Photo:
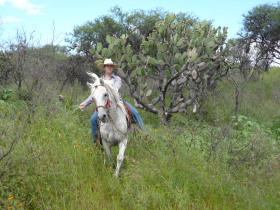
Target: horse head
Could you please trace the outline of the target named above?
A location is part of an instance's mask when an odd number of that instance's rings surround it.
[[[89,76],[93,79],[93,83],[87,83],[88,85],[91,89],[91,97],[92,97],[94,101],[96,106],[96,110],[98,111],[98,117],[100,121],[104,122],[104,123],[108,121],[108,116],[109,118],[108,112],[108,108],[109,110],[111,101],[110,99],[110,94],[106,85],[103,79],[99,78],[96,74],[92,73],[88,73]]]

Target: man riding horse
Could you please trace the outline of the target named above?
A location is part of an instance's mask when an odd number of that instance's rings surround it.
[[[114,62],[110,59],[105,59],[104,63],[98,64],[98,68],[105,71],[105,73],[101,78],[104,80],[112,82],[113,87],[118,91],[119,91],[122,85],[122,81],[120,77],[114,74],[114,69],[118,67],[118,65],[113,63]],[[145,129],[144,123],[139,113],[136,108],[135,108],[129,103],[128,102],[121,99],[124,103],[126,103],[131,110],[132,112],[133,118],[133,122],[139,124],[144,131],[147,132],[146,127]],[[95,144],[98,138],[98,128],[99,130],[98,123],[98,113],[99,112],[95,111],[90,120],[90,121],[92,128],[92,133],[94,137],[94,142]],[[80,104],[79,109],[83,109],[94,102],[93,98],[90,95],[84,102]]]

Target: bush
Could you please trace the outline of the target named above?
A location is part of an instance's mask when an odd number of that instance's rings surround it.
[[[213,161],[217,160],[227,164],[233,169],[252,166],[257,167],[271,159],[272,156],[276,155],[279,150],[276,143],[276,140],[269,128],[258,123],[244,116],[239,116],[239,120],[233,127],[230,125],[216,126],[198,123],[197,121],[185,121],[185,129],[180,136],[180,139],[183,145],[187,145],[188,149],[193,148],[202,152],[207,160],[212,160]],[[179,120],[177,116],[176,122],[182,124],[183,119]]]
[[[220,126],[210,125],[206,122],[200,122],[192,115],[188,117],[180,114],[175,114],[170,126],[164,126],[158,123],[158,119],[155,115],[141,111],[151,135],[146,139],[139,134],[132,136],[129,143],[121,176],[117,181],[112,176],[114,170],[104,160],[108,157],[98,148],[93,147],[89,119],[92,113],[92,109],[77,110],[73,106],[87,97],[87,93],[79,94],[81,90],[73,88],[62,94],[66,97],[66,103],[59,102],[54,91],[47,89],[42,92],[36,92],[33,99],[34,105],[27,101],[22,101],[22,106],[14,107],[11,103],[7,103],[5,109],[0,110],[1,140],[9,141],[14,137],[21,133],[18,143],[12,153],[12,163],[18,164],[25,160],[25,164],[20,164],[9,170],[1,177],[0,188],[0,208],[7,209],[11,205],[15,210],[21,202],[26,209],[200,209],[277,209],[279,201],[277,195],[279,187],[279,170],[277,157],[279,148],[270,129],[244,116],[240,116],[236,125],[224,124]],[[0,168],[4,168],[5,162],[0,161]],[[118,148],[114,148],[112,153],[116,156]],[[30,109],[35,113],[30,115]]]
[[[279,143],[280,137],[280,114],[277,115],[273,116],[274,117],[270,120],[272,121],[270,121],[265,124],[269,127],[270,127],[271,130],[275,136]]]
[[[0,88],[0,99],[6,101],[10,99],[12,95],[12,90],[8,88]]]

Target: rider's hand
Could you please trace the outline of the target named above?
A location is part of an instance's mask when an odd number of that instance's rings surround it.
[[[85,105],[81,104],[80,104],[79,108],[82,109],[86,108],[85,107]]]

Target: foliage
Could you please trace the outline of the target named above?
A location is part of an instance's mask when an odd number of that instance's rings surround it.
[[[260,79],[252,80],[244,89],[240,97],[240,104],[239,115],[243,115],[255,120],[261,124],[265,124],[272,121],[273,116],[280,114],[279,110],[280,94],[279,84],[280,80],[280,73],[279,68],[272,68],[267,72],[261,75]],[[211,95],[205,103],[204,108],[203,118],[202,119],[214,125],[219,124],[229,124],[232,120],[231,116],[232,116],[235,110],[235,101],[233,100],[233,96],[235,93],[235,88],[232,82],[227,80],[223,80],[222,82],[218,84],[217,88],[211,91]]]
[[[236,121],[239,113],[240,97],[245,87],[248,83],[257,78],[266,71],[268,71],[271,64],[275,62],[276,64],[279,57],[279,45],[280,11],[280,5],[276,6],[268,4],[264,4],[256,7],[249,11],[247,15],[244,15],[243,24],[243,30],[239,39],[233,42],[235,46],[231,49],[229,58],[231,69],[227,77],[233,82],[235,90],[235,113]]]
[[[68,84],[74,85],[76,80],[86,87],[87,78],[86,73],[90,69],[92,69],[93,65],[85,56],[70,54],[68,49],[64,46],[54,45],[53,41],[49,44],[41,45],[34,40],[33,34],[28,34],[24,31],[18,31],[14,41],[0,44],[1,49],[0,58],[0,84],[4,87],[8,87],[13,83],[17,84],[18,90],[24,89],[20,94],[25,98],[30,100],[34,91],[43,88],[48,84],[59,85],[58,89],[62,90]]]
[[[38,46],[24,34],[18,34],[17,43],[10,43],[0,53],[0,81],[3,86],[0,91],[0,209],[159,209],[279,209],[280,170],[279,165],[279,135],[280,120],[279,113],[280,91],[279,68],[268,68],[272,54],[267,57],[263,56],[261,48],[257,45],[255,50],[248,39],[242,39],[238,42],[225,43],[227,29],[215,28],[207,21],[200,22],[189,17],[185,14],[169,15],[164,19],[165,12],[155,10],[147,12],[139,10],[126,13],[117,7],[112,10],[112,16],[101,17],[77,32],[73,45],[82,51],[77,55],[69,54],[65,48],[53,45]],[[81,84],[86,82],[85,71],[95,70],[91,61],[101,62],[108,57],[113,57],[121,66],[118,72],[129,86],[132,97],[122,94],[125,99],[131,102],[135,99],[137,104],[146,110],[139,110],[150,133],[148,138],[137,132],[131,136],[121,177],[117,180],[112,177],[113,170],[106,161],[106,156],[102,150],[93,146],[89,120],[93,109],[79,110],[78,105],[88,94],[82,90]],[[240,111],[235,121],[231,118],[234,108],[233,97],[235,89],[242,87],[240,97]],[[187,111],[187,106],[192,106],[196,109],[202,102],[205,107],[203,119]],[[108,32],[108,27],[89,30],[91,26],[101,26],[105,21],[109,27],[116,23]],[[225,80],[218,82],[226,74],[241,86]],[[113,36],[116,31],[127,34],[117,37]],[[203,100],[208,90],[211,94],[207,101]],[[169,126],[162,125],[159,118],[164,122],[169,121]],[[58,94],[63,94],[64,100],[59,101]],[[71,88],[62,88],[71,83]],[[58,92],[57,84],[59,86],[62,92]]]
[[[120,7],[116,6],[111,9],[109,14],[101,16],[80,26],[75,27],[72,34],[70,34],[66,40],[70,45],[70,48],[77,51],[78,53],[86,55],[91,59],[90,49],[92,45],[96,45],[100,42],[103,46],[107,46],[106,35],[119,37],[123,34],[129,35],[127,42],[131,45],[133,50],[137,52],[140,48],[141,43],[143,38],[146,39],[153,30],[155,25],[157,21],[163,20],[167,12],[161,9],[150,10],[148,11],[140,10],[136,10],[125,12]],[[187,19],[191,20],[194,22],[197,20],[186,13],[178,13],[178,20]]]
[[[37,102],[42,105],[37,109],[29,123],[27,110],[23,106],[15,109],[8,105],[1,112],[2,120],[15,122],[20,113],[20,122],[21,126],[16,129],[8,129],[6,135],[9,139],[18,133],[23,132],[29,135],[23,135],[13,154],[17,161],[21,161],[28,157],[35,157],[5,173],[0,180],[0,207],[6,209],[9,205],[16,209],[21,203],[24,209],[177,209],[210,209],[214,208],[235,209],[261,208],[277,209],[279,204],[279,198],[275,196],[279,188],[279,170],[274,159],[278,155],[277,145],[271,145],[266,129],[261,125],[245,117],[240,117],[239,129],[207,125],[207,122],[200,123],[193,119],[188,119],[184,116],[176,114],[169,127],[162,125],[151,124],[149,119],[158,117],[142,111],[143,117],[151,134],[151,138],[142,138],[141,134],[131,137],[123,172],[119,180],[113,179],[112,175],[114,170],[110,168],[108,163],[102,160],[107,157],[101,150],[93,147],[90,129],[88,120],[93,110],[77,111],[70,105],[82,100],[81,88],[76,87],[63,95],[70,101],[65,105],[49,97],[50,103],[42,103],[40,97]],[[241,150],[248,142],[253,142],[256,149],[263,140],[266,144],[263,148],[266,155],[262,156],[257,151],[245,161],[246,153]],[[229,152],[229,146],[232,141],[233,152]],[[255,141],[252,137],[257,137],[259,141]],[[115,156],[118,150],[113,150]],[[245,147],[248,152],[250,147]]]
[[[206,124],[202,125],[198,123],[191,121],[183,124],[188,128],[184,130],[180,136],[181,141],[190,148],[196,149],[202,152],[207,160],[217,161],[218,160],[226,164],[234,171],[247,166],[248,167],[265,164],[275,153],[274,149],[276,149],[277,141],[272,132],[269,128],[249,119],[245,116],[240,115],[238,118],[238,122],[235,123],[235,128],[229,125],[211,126]],[[176,117],[177,122],[183,120],[177,117]]]
[[[6,101],[10,99],[12,95],[12,90],[8,88],[0,88],[0,99]]]
[[[280,137],[280,114],[278,114],[274,116],[273,117],[271,120],[272,121],[267,122],[267,124],[271,129],[274,134],[275,134],[277,140],[278,139],[279,141]]]
[[[280,58],[280,50],[279,52],[280,44],[279,45],[280,37],[280,7],[279,2],[277,5],[267,4],[262,5],[255,7],[244,16],[243,23],[243,32],[242,37],[250,42],[248,43],[253,43],[257,45],[257,46],[261,51],[262,55],[271,59],[275,58],[278,59]],[[277,62],[277,60],[274,61]]]
[[[231,48],[229,51],[229,55],[227,61],[230,70],[228,71],[227,78],[233,83],[235,91],[235,109],[234,113],[237,121],[239,113],[240,102],[240,98],[245,88],[248,84],[254,80],[258,79],[264,72],[268,71],[272,60],[268,59],[264,57],[261,50],[257,47],[252,47],[250,43],[243,39],[236,40],[230,40],[231,44]]]
[[[0,54],[0,84],[3,85],[4,85],[8,83],[8,79],[10,74],[10,69],[7,69],[6,66],[7,56],[5,56],[5,54],[1,49]]]
[[[127,36],[123,35],[119,38],[107,36],[106,39],[109,44],[108,49],[99,43],[90,50],[99,59],[111,57],[120,64],[119,74],[127,84],[133,98],[139,103],[141,108],[159,115],[164,123],[168,122],[174,112],[185,112],[188,106],[193,105],[195,111],[199,106],[199,102],[202,98],[205,91],[214,88],[219,80],[226,75],[227,67],[224,63],[228,47],[224,47],[227,33],[226,29],[214,28],[208,21],[198,22],[193,25],[192,21],[186,20],[176,21],[176,15],[167,15],[165,20],[157,23],[154,31],[148,36],[147,40],[143,39],[140,53],[134,53],[131,46],[127,41]],[[171,102],[166,101],[169,96],[171,98]],[[102,60],[97,60],[96,63],[102,62]],[[185,89],[190,90],[186,93]]]
[[[81,26],[76,26],[74,29],[73,34],[71,34],[71,37],[66,40],[66,41],[70,43],[72,49],[78,49],[78,52],[81,52],[85,54],[85,55],[89,54],[89,50],[92,44],[95,45],[99,42],[105,44],[104,36],[105,38],[108,34],[112,36],[115,35],[119,35],[123,33],[124,32],[121,23],[117,23],[112,17],[107,16],[103,16],[99,18],[98,18],[93,21],[89,21],[83,25]]]

